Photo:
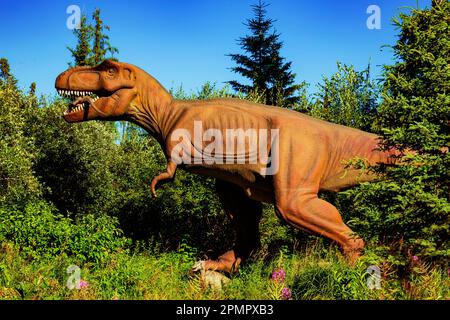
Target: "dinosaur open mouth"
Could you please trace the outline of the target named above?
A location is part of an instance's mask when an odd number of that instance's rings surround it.
[[[97,101],[101,97],[98,92],[95,93],[90,91],[68,90],[58,89],[58,94],[64,98],[72,100],[69,104],[67,109],[64,111],[64,115],[76,113],[80,113],[85,111]]]

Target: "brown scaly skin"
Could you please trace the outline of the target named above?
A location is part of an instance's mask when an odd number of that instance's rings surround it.
[[[318,197],[318,192],[323,190],[338,191],[362,182],[372,180],[376,177],[369,174],[361,174],[360,170],[346,168],[343,162],[356,157],[365,159],[368,164],[392,163],[391,152],[377,151],[378,139],[376,135],[319,120],[297,112],[276,107],[263,105],[237,99],[216,99],[201,101],[189,101],[175,100],[153,77],[134,65],[106,60],[95,68],[79,67],[70,69],[57,76],[55,87],[60,93],[66,91],[91,91],[100,98],[94,102],[95,97],[79,97],[73,102],[80,110],[63,114],[66,122],[78,122],[90,120],[128,120],[144,128],[161,144],[167,160],[167,170],[152,179],[151,192],[156,197],[155,187],[160,181],[173,179],[178,165],[170,159],[171,153],[177,141],[170,141],[171,133],[178,128],[187,128],[193,137],[193,121],[202,121],[203,132],[210,128],[219,129],[225,137],[225,129],[279,129],[279,169],[275,175],[265,175],[260,172],[265,167],[260,164],[204,164],[179,165],[187,170],[217,178],[217,190],[224,207],[234,223],[237,237],[234,248],[215,260],[206,260],[204,268],[229,272],[235,270],[259,245],[259,224],[262,208],[261,202],[273,203],[278,216],[293,226],[324,236],[338,243],[352,264],[359,256],[365,244],[343,221],[338,211],[334,206]],[[75,96],[80,94],[72,92]]]

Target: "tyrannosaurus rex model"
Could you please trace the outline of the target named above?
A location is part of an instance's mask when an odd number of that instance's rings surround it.
[[[377,150],[378,136],[362,131],[322,121],[294,111],[231,98],[196,101],[175,100],[153,77],[134,65],[107,60],[95,67],[78,67],[69,69],[58,76],[55,85],[60,95],[74,99],[64,114],[64,119],[70,123],[92,120],[127,120],[137,124],[149,132],[161,145],[167,160],[167,170],[152,179],[151,192],[156,197],[155,188],[158,182],[174,178],[177,167],[216,178],[217,190],[225,210],[232,219],[236,232],[235,247],[215,260],[204,261],[204,268],[232,272],[259,244],[259,224],[262,208],[261,202],[273,203],[278,216],[293,226],[330,238],[339,244],[350,261],[355,261],[365,244],[343,221],[335,206],[317,197],[320,190],[337,191],[364,181],[370,181],[376,177],[345,166],[344,162],[357,157],[364,159],[370,164],[392,162],[391,153]]]

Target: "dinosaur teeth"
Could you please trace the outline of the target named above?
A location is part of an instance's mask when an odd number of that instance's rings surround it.
[[[60,95],[65,96],[87,96],[92,95],[97,96],[91,91],[86,91],[68,90],[57,90]]]
[[[70,90],[60,89],[56,89],[58,94],[62,97],[65,98],[70,99],[75,102],[78,97],[83,97],[90,98],[91,102],[95,102],[99,100],[100,97],[92,91]],[[81,110],[85,109],[85,104],[77,104],[77,105],[70,108],[65,111],[64,112],[65,115],[72,113],[81,111]]]

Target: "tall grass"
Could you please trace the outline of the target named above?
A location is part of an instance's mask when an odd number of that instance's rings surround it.
[[[220,290],[214,290],[203,285],[198,276],[190,274],[190,269],[197,259],[196,252],[185,246],[181,246],[178,252],[162,253],[154,253],[148,252],[132,254],[124,252],[117,252],[112,254],[100,264],[87,263],[81,266],[81,278],[87,285],[80,289],[69,290],[66,285],[69,276],[66,272],[68,266],[74,263],[69,257],[61,256],[46,260],[25,259],[16,246],[4,241],[0,249],[0,299],[188,299],[280,299],[280,287],[289,287],[292,292],[292,299],[448,299],[450,295],[450,283],[447,271],[420,265],[410,278],[401,280],[390,274],[387,266],[382,267],[381,289],[369,289],[366,284],[368,275],[365,270],[370,263],[366,258],[361,259],[355,267],[349,267],[335,247],[327,248],[320,243],[307,247],[304,252],[290,253],[284,250],[268,262],[258,256],[241,268],[239,273],[231,276],[231,281]],[[286,278],[282,286],[275,285],[270,276],[275,268],[283,268],[286,273]]]

